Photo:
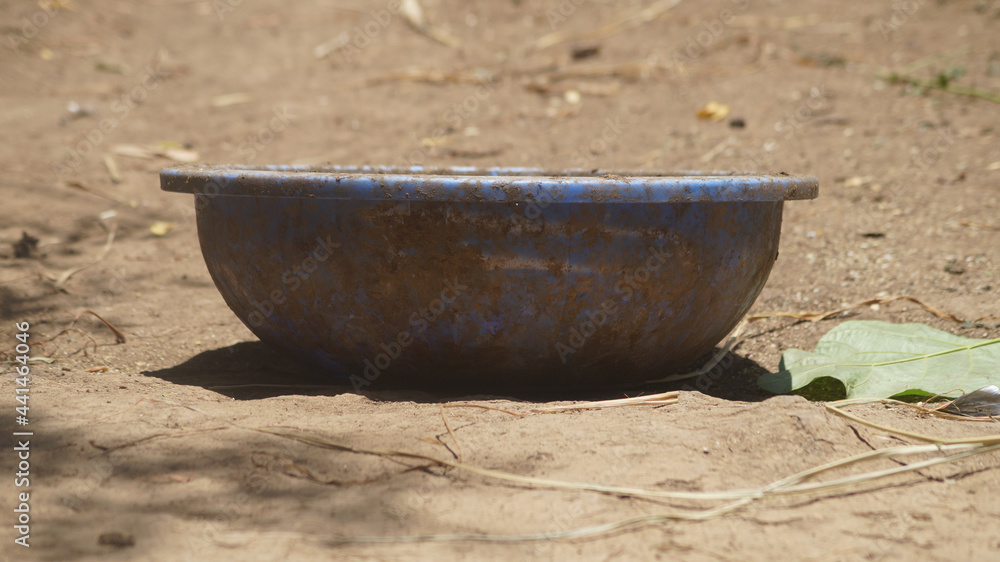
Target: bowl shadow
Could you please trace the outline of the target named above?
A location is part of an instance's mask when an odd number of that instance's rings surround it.
[[[712,369],[697,377],[680,381],[649,384],[578,389],[515,386],[481,388],[473,384],[463,385],[407,387],[405,383],[378,380],[368,386],[357,389],[347,380],[314,367],[301,364],[274,350],[260,341],[251,341],[202,352],[177,365],[163,369],[142,371],[142,375],[155,377],[175,384],[200,387],[237,400],[253,400],[290,395],[334,396],[349,393],[359,394],[376,401],[409,401],[421,403],[436,403],[460,400],[505,398],[518,401],[541,402],[568,400],[602,400],[677,390],[696,391],[722,399],[738,401],[761,401],[772,395],[756,386],[756,378],[768,371],[752,360],[731,352]],[[691,364],[687,372],[695,371],[712,359],[717,350]]]

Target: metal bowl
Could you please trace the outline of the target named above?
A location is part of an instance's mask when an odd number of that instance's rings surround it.
[[[162,190],[196,194],[197,223],[203,255],[214,282],[235,314],[263,341],[297,359],[322,368],[361,387],[392,383],[399,385],[459,384],[466,387],[557,386],[587,387],[629,384],[664,376],[709,352],[737,323],[759,295],[777,256],[783,200],[816,198],[818,187],[814,177],[524,169],[227,166],[168,168],[161,172]]]

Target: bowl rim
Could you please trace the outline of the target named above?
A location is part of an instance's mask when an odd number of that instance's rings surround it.
[[[330,199],[376,201],[527,202],[540,201],[559,203],[663,203],[776,201],[814,199],[819,194],[817,177],[785,174],[743,174],[731,172],[577,169],[550,170],[530,167],[433,167],[268,165],[192,165],[163,168],[160,173],[161,189],[168,192],[189,193],[208,198],[223,196]]]

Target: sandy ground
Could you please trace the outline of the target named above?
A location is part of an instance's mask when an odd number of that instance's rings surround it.
[[[191,197],[160,192],[157,174],[171,159],[122,155],[122,144],[192,151],[205,163],[405,164],[740,170],[813,174],[821,180],[819,199],[786,204],[780,256],[754,312],[822,310],[878,296],[913,294],[968,321],[952,323],[904,301],[855,311],[853,318],[922,322],[968,337],[1000,337],[1000,112],[993,101],[888,82],[875,75],[890,68],[923,80],[950,73],[963,86],[1000,92],[1000,2],[819,2],[683,1],[644,24],[597,39],[598,53],[575,60],[572,41],[530,49],[551,32],[585,33],[656,2],[421,2],[441,42],[414,30],[381,2],[147,1],[0,2],[0,117],[7,141],[0,145],[0,330],[3,356],[0,473],[2,560],[564,559],[807,560],[995,560],[1000,554],[1000,455],[984,455],[836,491],[759,500],[705,521],[664,521],[588,538],[546,541],[343,544],[328,537],[557,533],[641,516],[713,507],[719,501],[653,500],[584,491],[541,489],[410,458],[362,454],[250,428],[267,428],[352,447],[401,450],[525,476],[668,491],[710,491],[758,488],[808,467],[903,442],[796,397],[769,397],[754,385],[788,347],[808,348],[846,316],[813,324],[771,319],[751,326],[720,371],[687,384],[649,388],[649,392],[683,389],[678,405],[534,414],[541,403],[623,396],[623,392],[474,395],[421,390],[337,387],[261,345],[227,308],[201,261]],[[881,404],[854,410],[878,423],[951,438],[997,432],[994,425],[929,419]],[[28,322],[33,354],[53,361],[31,363],[30,424],[15,426],[15,335],[17,322]],[[16,486],[15,431],[28,429],[30,436],[30,488]],[[18,492],[30,492],[30,550],[15,545]],[[727,104],[731,115],[717,123],[694,116],[709,100]],[[902,457],[843,470],[842,474],[900,466]],[[39,241],[23,258],[14,248],[25,232]],[[121,180],[112,183],[104,156],[113,155]],[[158,220],[174,226],[164,237],[149,231]],[[123,342],[85,309],[122,330]],[[406,80],[406,69],[420,70],[429,81]],[[90,264],[56,287],[59,274]]]

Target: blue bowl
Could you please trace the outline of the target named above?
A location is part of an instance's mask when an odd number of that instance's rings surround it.
[[[257,167],[173,167],[160,172],[163,190],[195,194],[201,249],[214,282],[235,314],[263,341],[293,357],[364,387],[389,383],[411,387],[442,384],[481,388],[625,385],[663,376],[707,354],[741,319],[758,296],[777,256],[783,200],[816,198],[817,179],[782,175],[740,175],[491,168]]]

